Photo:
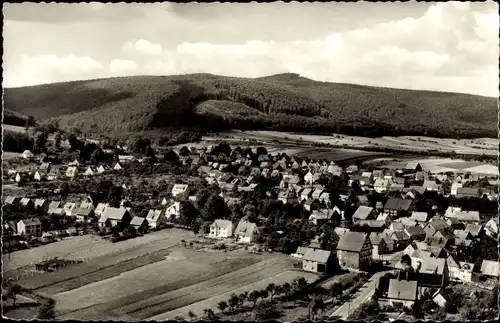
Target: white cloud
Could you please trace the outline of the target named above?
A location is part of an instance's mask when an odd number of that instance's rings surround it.
[[[131,75],[135,74],[134,72],[136,71],[138,66],[137,65],[134,61],[118,59],[114,59],[109,63],[109,68],[110,72],[116,75]]]
[[[29,55],[22,55],[21,59],[21,63],[14,68],[5,71],[5,78],[4,82],[5,86],[18,86],[33,85],[54,82],[69,81],[83,79],[93,78],[102,72],[103,67],[100,63],[89,57],[85,56],[77,56],[72,53],[66,56],[48,55],[31,56]]]
[[[122,51],[127,54],[132,55],[138,54],[141,55],[158,55],[162,54],[163,50],[161,44],[157,43],[153,43],[147,40],[141,39],[135,42],[131,41],[126,42],[122,47]]]

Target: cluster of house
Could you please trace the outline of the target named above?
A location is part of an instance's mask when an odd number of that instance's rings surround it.
[[[106,164],[102,164],[98,166],[84,165],[77,160],[72,161],[66,165],[53,166],[48,162],[43,162],[36,167],[32,167],[24,170],[12,169],[8,170],[7,175],[12,177],[15,182],[28,181],[40,181],[44,180],[51,181],[62,179],[73,179],[81,176],[86,177],[94,176],[112,171],[118,171],[122,170],[124,164],[135,161],[142,161],[141,159],[137,159],[133,156],[125,155],[120,155],[118,158],[118,162],[111,166]]]

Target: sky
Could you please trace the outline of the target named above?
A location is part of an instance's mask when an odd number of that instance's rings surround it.
[[[444,3],[410,2],[378,3],[361,2],[355,3],[253,3],[202,4],[194,3],[114,4],[92,3],[73,4],[39,3],[4,4],[4,38],[3,87],[15,87],[75,80],[136,75],[167,75],[193,73],[206,73],[243,77],[257,77],[289,72],[320,81],[350,83],[399,88],[432,90],[498,96],[499,21],[497,4],[492,1],[481,3],[450,2]]]

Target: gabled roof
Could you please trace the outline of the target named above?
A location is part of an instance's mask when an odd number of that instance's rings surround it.
[[[372,207],[364,206],[359,206],[355,213],[354,213],[352,217],[353,219],[366,220],[371,213],[372,213],[373,209]]]
[[[39,219],[25,219],[21,220],[17,223],[21,222],[26,226],[41,225],[41,223]]]
[[[234,233],[236,235],[238,235],[249,236],[258,229],[255,223],[250,222],[242,220],[241,220],[238,225]]]
[[[384,207],[385,209],[398,210],[402,210],[406,211],[410,208],[412,201],[407,199],[395,198],[389,198],[386,203]]]
[[[427,212],[418,212],[414,211],[411,216],[412,219],[419,222],[425,222],[427,221],[429,216]]]
[[[387,297],[390,299],[402,300],[411,301],[416,301],[417,297],[417,281],[415,280],[408,281],[406,280],[390,279],[389,283],[389,287]]]
[[[124,208],[120,208],[108,207],[104,210],[103,216],[105,219],[116,220],[121,221],[128,211]]]
[[[481,265],[481,273],[484,275],[490,276],[499,277],[500,273],[500,263],[497,261],[487,260],[483,260],[482,264]]]
[[[89,216],[93,211],[92,209],[88,208],[83,208],[79,207],[81,208],[77,208],[74,212],[75,215],[84,216]]]
[[[425,273],[429,273],[442,274],[444,273],[444,269],[446,265],[446,259],[444,258],[436,258],[425,255],[422,259],[422,265],[420,271],[420,272]]]
[[[406,231],[410,236],[411,237],[422,235],[424,235],[426,234],[422,227],[418,226],[414,226],[416,227],[410,227],[405,229]]]
[[[149,221],[157,221],[160,216],[162,211],[160,210],[149,210],[148,215],[147,213],[146,219]]]
[[[229,220],[216,219],[211,225],[211,227],[217,227],[225,229],[229,229],[232,224],[233,223]]]
[[[358,252],[360,252],[365,242],[368,238],[367,234],[366,233],[349,231],[342,235],[341,235],[336,249],[339,250]]]
[[[479,235],[482,229],[482,226],[480,225],[471,224],[467,224],[465,230],[470,232],[473,236],[475,236]]]
[[[457,195],[477,196],[479,195],[479,189],[475,187],[466,187],[468,188],[462,187],[458,187],[457,190]]]
[[[137,216],[135,216],[131,219],[130,224],[131,225],[135,226],[139,226],[143,225],[144,222],[147,221],[145,218]]]
[[[322,264],[327,263],[331,255],[331,251],[325,250],[308,248],[306,252],[303,257],[304,260],[309,261],[317,262]]]

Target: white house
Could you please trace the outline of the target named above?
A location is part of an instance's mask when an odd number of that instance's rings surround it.
[[[167,221],[165,216],[161,210],[149,210],[148,215],[147,213],[146,219],[148,223],[151,228],[161,228],[165,226]]]
[[[105,209],[110,205],[106,203],[99,203],[96,208],[95,210],[95,214],[98,216],[100,216],[104,213]]]
[[[458,194],[457,193],[458,188],[462,188],[464,184],[455,182],[451,184],[451,190],[450,195],[454,196]]]
[[[98,166],[96,170],[97,170],[97,173],[101,174],[105,172],[106,172],[106,168],[102,165]]]
[[[382,179],[378,178],[380,179],[376,179],[374,185],[374,190],[379,193],[381,193],[386,192],[389,187],[390,183],[391,182],[387,179]]]
[[[463,262],[459,262],[459,266],[460,266],[458,273],[458,280],[460,280],[462,282],[467,283],[472,281],[472,274],[474,266],[474,264],[472,263]]]
[[[29,236],[41,236],[42,234],[41,222],[37,219],[23,219],[25,220],[20,220],[17,224],[17,230],[18,234]]]
[[[174,219],[178,219],[180,216],[180,202],[174,202],[174,203],[167,207],[165,214],[166,218],[168,221],[172,221]]]
[[[227,220],[216,219],[210,226],[210,230],[209,237],[212,238],[227,238],[232,236],[233,234],[233,225],[231,221]]]
[[[69,166],[66,171],[66,177],[73,178],[77,176],[78,169],[77,166]]]
[[[118,171],[123,169],[122,168],[122,167],[118,161],[114,166],[113,169]]]
[[[63,209],[67,217],[68,216],[74,216],[74,212],[77,208],[78,207],[77,203],[72,202],[68,202],[64,205]]]
[[[257,227],[255,223],[248,222],[243,220],[241,220],[238,225],[234,233],[239,242],[244,243],[250,243],[254,241],[254,239],[255,235],[259,233],[259,229]]]
[[[44,177],[45,179],[46,173],[42,171],[36,171],[34,175],[34,180],[39,181],[41,181]]]
[[[30,150],[26,150],[22,153],[22,157],[25,159],[29,159],[34,157],[34,155]]]
[[[88,166],[83,175],[86,176],[91,176],[95,175],[96,171],[93,170],[91,166]]]
[[[306,184],[312,185],[314,182],[314,176],[312,172],[310,171],[304,176],[304,180]]]
[[[187,191],[188,187],[188,185],[186,184],[175,184],[172,189],[172,196],[175,197],[179,195],[183,194]]]

